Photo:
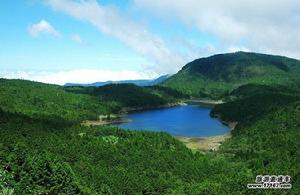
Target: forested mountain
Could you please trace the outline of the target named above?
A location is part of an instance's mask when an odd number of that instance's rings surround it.
[[[97,82],[89,84],[71,83],[66,83],[65,86],[70,87],[68,86],[73,86],[90,87],[98,87],[107,85],[112,84],[134,84],[138,86],[152,86],[158,84],[162,82],[171,76],[172,75],[166,74],[168,75],[163,75],[155,79],[145,80],[127,80],[115,81]]]
[[[101,102],[115,102],[116,109],[121,109],[122,107],[141,108],[146,108],[157,107],[165,105],[171,103],[176,103],[180,99],[189,97],[175,90],[159,86],[140,87],[133,84],[109,84],[104,86],[98,87],[65,87],[65,90],[71,92],[81,94],[87,94],[99,98]]]
[[[110,112],[111,107],[109,102],[101,102],[97,100],[97,98],[82,94],[78,94],[66,92],[61,86],[40,83],[22,80],[14,80],[0,79],[0,107],[4,112],[19,113],[32,117],[43,118],[49,120],[59,118],[64,120],[75,121],[91,118],[97,118],[98,115]]]
[[[280,192],[270,190],[252,191],[253,194],[300,194],[300,167],[300,141],[300,93],[296,97],[295,94],[287,95],[276,94],[254,95],[250,97],[219,105],[214,108],[211,114],[227,121],[238,121],[239,123],[232,132],[232,137],[223,143],[220,150],[218,152],[223,155],[228,156],[231,162],[241,162],[247,166],[256,175],[264,174],[285,175],[289,175],[293,179],[292,184],[292,190],[284,190]]]
[[[115,84],[98,87],[64,87],[21,80],[0,79],[0,194],[86,194],[198,194],[300,194],[300,119],[299,66],[299,61],[282,57],[248,53],[236,53],[219,55],[193,62],[167,81],[161,86],[141,87],[130,84]],[[205,153],[188,149],[185,145],[166,133],[158,133],[142,131],[129,131],[109,126],[101,126],[89,127],[81,125],[82,120],[93,119],[100,115],[117,112],[126,107],[148,108],[177,102],[190,97],[223,98],[227,102],[214,106],[210,116],[217,117],[225,122],[239,122],[231,133],[232,137],[222,144],[219,151],[210,151]],[[246,187],[247,183],[254,183],[256,175],[291,175],[292,190],[251,190]],[[180,80],[181,85],[172,85]],[[212,67],[206,68],[207,63]]]
[[[87,119],[96,119],[99,115],[119,112],[124,107],[141,108],[162,106],[171,103],[177,102],[183,95],[176,91],[162,87],[155,87],[157,86],[143,88],[132,84],[115,84],[99,87],[63,87],[56,85],[45,84],[41,83],[23,80],[14,80],[0,79],[0,108],[1,110],[13,113],[21,113],[30,117],[43,118],[50,120],[58,118],[71,122],[79,121]]]
[[[300,114],[299,93],[295,92],[278,93],[277,89],[270,92],[266,90],[258,95],[254,94],[246,97],[233,95],[233,101],[216,106],[211,114],[227,121],[238,121],[239,123],[232,133],[232,138],[226,141],[218,152],[213,152],[204,154],[187,148],[180,142],[166,133],[155,133],[139,131],[128,131],[107,126],[87,127],[78,125],[83,118],[73,114],[75,123],[69,123],[64,120],[69,117],[60,117],[60,112],[64,110],[71,113],[75,112],[72,101],[63,101],[59,103],[59,98],[79,99],[85,104],[84,98],[89,98],[95,106],[102,93],[109,94],[114,90],[113,94],[132,86],[114,85],[103,89],[93,88],[85,92],[80,88],[72,92],[66,92],[61,87],[25,81],[12,81],[2,80],[1,94],[7,96],[1,100],[0,119],[0,169],[1,177],[0,188],[4,192],[13,192],[17,194],[56,194],[60,193],[71,194],[254,194],[254,191],[246,188],[246,184],[255,180],[255,176],[259,174],[283,174],[291,176],[293,188],[289,190],[281,190],[280,194],[299,194],[299,170],[299,151],[300,127],[299,120]],[[46,95],[39,96],[42,100],[49,101],[50,105],[35,105],[33,100],[42,90]],[[56,104],[57,114],[49,121],[45,116],[55,113],[51,104]],[[256,190],[255,193],[266,194],[273,194],[275,190]]]
[[[245,52],[235,52],[237,53],[220,54],[205,58],[201,58],[193,61],[184,66],[179,72],[162,83],[163,86],[169,87],[180,91],[194,97],[219,99],[228,94],[233,90],[245,84],[260,84],[270,86],[277,86],[277,85],[293,87],[297,87],[300,82],[300,61],[286,57],[262,54]]]

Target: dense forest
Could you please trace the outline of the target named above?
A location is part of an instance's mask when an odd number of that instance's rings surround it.
[[[249,84],[256,84],[270,86],[288,86],[292,88],[296,88],[299,86],[300,68],[300,61],[286,57],[262,54],[246,52],[235,52],[237,53],[220,54],[204,58],[197,59],[187,64],[176,74],[165,81],[160,85],[181,91],[181,92],[196,98],[219,99],[229,94],[233,90],[241,86]]]
[[[54,194],[61,193],[74,194],[78,193],[91,194],[116,194],[120,193],[127,194],[173,194],[192,194],[205,193],[211,191],[210,186],[215,186],[215,193],[230,191],[234,188],[241,192],[245,191],[243,183],[250,180],[253,176],[250,170],[241,163],[230,163],[220,156],[204,155],[198,152],[194,153],[188,149],[181,143],[166,133],[132,132],[110,127],[98,127],[91,128],[79,126],[65,127],[28,118],[24,116],[16,116],[8,115],[9,119],[1,118],[1,171],[4,176],[4,189],[13,189],[16,194],[36,194],[43,193]],[[237,176],[235,170],[239,171],[244,177]],[[227,177],[226,183],[222,182],[223,177]]]
[[[76,121],[91,118],[97,118],[98,114],[110,112],[112,102],[99,102],[96,98],[86,95],[80,95],[66,92],[62,87],[58,86],[39,83],[21,80],[12,80],[0,79],[0,100],[1,110],[14,113],[21,113],[29,116],[33,118],[52,120],[56,121],[58,117],[64,120],[76,122]]]
[[[110,126],[101,126],[89,127],[80,125],[83,120],[96,118],[98,115],[118,112],[125,107],[152,107],[175,103],[183,99],[189,98],[191,94],[163,85],[147,87],[140,87],[129,84],[108,85],[100,87],[64,87],[21,80],[12,80],[0,79],[0,194],[139,194],[275,194],[300,194],[300,97],[298,81],[288,86],[283,82],[270,84],[250,83],[232,88],[220,97],[227,102],[215,106],[210,115],[225,121],[235,121],[239,123],[231,133],[232,137],[224,142],[218,151],[203,152],[188,149],[185,145],[170,135],[162,132],[130,131]],[[247,190],[247,183],[254,183],[256,174],[291,175],[293,188],[289,190]],[[286,72],[286,66],[275,62],[276,68]],[[290,59],[285,59],[288,63],[288,70],[294,65]]]
[[[293,190],[285,193],[294,194],[300,194],[300,155],[299,151],[300,145],[300,93],[297,97],[294,93],[290,96],[278,94],[266,94],[264,95],[255,95],[251,97],[219,105],[214,108],[211,114],[224,120],[240,122],[232,132],[232,138],[223,143],[218,153],[229,157],[230,161],[235,162],[242,162],[257,175],[261,174],[290,175],[293,179]],[[283,191],[277,194],[284,194]],[[274,190],[272,193],[276,193]]]
[[[65,87],[21,80],[14,80],[0,79],[0,104],[2,110],[10,112],[22,113],[31,116],[31,117],[44,118],[48,120],[59,118],[72,122],[87,119],[95,119],[101,114],[106,114],[119,112],[124,107],[140,108],[145,108],[161,106],[168,104],[176,104],[180,98],[188,97],[174,90],[159,86],[141,87],[131,84],[113,84],[100,87]]]
[[[104,86],[98,87],[80,87],[76,86],[63,88],[67,91],[79,94],[87,94],[92,96],[98,98],[100,102],[115,102],[115,110],[119,110],[124,107],[139,108],[146,108],[157,107],[168,104],[173,104],[177,103],[180,99],[189,98],[189,96],[175,90],[168,88],[160,86],[154,86],[140,87],[133,84],[109,84]]]

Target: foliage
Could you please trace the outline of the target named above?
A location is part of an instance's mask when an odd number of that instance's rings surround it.
[[[208,155],[192,152],[181,143],[166,133],[156,133],[132,131],[127,131],[107,126],[93,127],[72,126],[58,127],[53,124],[19,115],[6,113],[11,116],[2,121],[0,134],[2,146],[0,150],[0,167],[5,169],[13,178],[11,185],[17,194],[35,194],[42,193],[55,194],[59,193],[74,194],[80,193],[89,194],[99,194],[103,193],[118,194],[162,194],[171,193],[196,194],[207,191],[210,185],[216,185],[215,193],[225,192],[229,193],[233,188],[237,191],[244,192],[244,186],[240,185],[253,176],[250,170],[240,163],[230,163],[220,156]],[[235,170],[240,170],[237,177]],[[226,177],[226,182],[222,181]]]
[[[288,94],[270,93],[260,94],[247,97],[215,106],[211,112],[211,116],[218,117],[222,120],[225,121],[249,122],[251,122],[256,119],[261,117],[266,114],[286,105],[290,103],[300,99],[300,96],[292,95]]]
[[[279,85],[288,86],[299,86],[300,70],[300,61],[284,57],[244,52],[235,52],[237,53],[222,54],[216,55],[206,58],[202,58],[192,61],[182,68],[179,72],[162,83],[163,86],[169,87],[180,91],[183,93],[196,97],[215,99],[220,99],[229,94],[233,90],[243,85],[250,84],[256,84],[271,85],[275,86]]]
[[[109,112],[110,108],[106,103],[100,102],[97,99],[90,96],[65,92],[61,86],[51,85],[34,82],[19,80],[14,80],[0,79],[0,108],[5,111],[10,112],[21,113],[36,118],[47,120],[56,120],[57,117],[69,121],[77,121],[89,118],[97,118],[98,115]]]
[[[38,150],[42,143],[48,143],[48,137],[39,137],[41,134],[50,135],[49,130],[43,127],[50,125],[54,126],[56,123],[50,123],[43,120],[31,119],[27,116],[23,115],[7,113],[3,114],[5,112],[1,111],[0,120],[1,118],[0,133],[1,140],[0,149],[0,169],[11,179],[6,182],[10,185],[4,186],[8,189],[13,189],[16,194],[37,194],[44,193],[48,194],[69,193],[78,193],[79,189],[73,177],[72,171],[70,167],[55,155],[53,155],[47,151],[47,148],[43,148],[42,150]],[[57,120],[58,124],[63,124],[63,123]],[[34,137],[39,140],[34,140]]]
[[[249,98],[242,99],[219,106],[218,110],[226,118],[238,119],[240,115],[232,115],[228,112],[222,112],[222,109],[234,110],[237,106],[248,115],[252,116],[251,109],[248,109],[249,105],[258,113],[265,113],[259,117],[249,117],[251,123],[246,120],[242,120],[234,131],[231,139],[225,142],[220,151],[216,153],[203,154],[189,150],[181,143],[166,133],[155,133],[139,131],[128,131],[107,126],[91,127],[85,127],[71,124],[59,118],[51,121],[31,117],[25,114],[9,113],[0,109],[0,170],[6,174],[4,178],[7,184],[2,190],[9,192],[13,190],[17,194],[59,193],[74,194],[196,194],[250,194],[254,192],[246,188],[246,184],[254,181],[256,174],[287,174],[292,176],[293,186],[291,193],[297,194],[299,190],[299,131],[299,113],[300,104],[295,96],[265,94],[259,98],[264,103],[249,104],[253,99]],[[259,191],[263,194],[270,191]],[[284,193],[289,191],[280,191]],[[263,96],[267,97],[263,100]]]
[[[179,75],[186,74],[179,84],[182,88],[178,91],[177,85],[172,89],[161,86],[139,87],[132,85],[109,85],[101,87],[63,87],[19,80],[0,79],[0,193],[12,194],[135,194],[300,194],[300,141],[300,104],[299,83],[296,77],[298,69],[298,61],[280,57],[244,53],[217,56],[193,62],[182,70]],[[232,137],[223,144],[218,152],[202,153],[189,150],[180,142],[166,133],[138,131],[129,131],[109,126],[87,127],[81,126],[78,122],[106,113],[116,112],[125,107],[148,107],[177,102],[179,99],[188,98],[189,95],[205,97],[225,97],[229,102],[215,106],[211,115],[226,121],[239,121],[232,133]],[[283,174],[292,176],[292,190],[271,191],[273,190],[253,191],[246,188],[247,183],[253,183],[257,174]],[[264,74],[266,70],[271,71],[272,78]],[[193,63],[200,64],[200,67],[193,69]],[[210,63],[208,68],[200,63]],[[198,72],[192,75],[187,71]],[[219,62],[223,62],[227,65],[222,66]],[[206,91],[196,91],[202,88]],[[172,81],[172,77],[165,85]],[[225,70],[223,75],[221,69]]]
[[[293,102],[291,103],[289,98],[285,105],[278,106],[278,102],[274,104],[274,109],[262,110],[264,114],[260,113],[259,117],[251,118],[251,122],[242,120],[232,133],[232,138],[224,143],[221,147],[220,153],[230,157],[230,161],[236,162],[234,161],[246,163],[247,167],[251,169],[255,175],[291,175],[293,188],[289,193],[294,194],[300,194],[300,154],[299,150],[300,146],[300,101]],[[238,101],[236,105],[234,102],[218,109],[229,109],[229,105],[233,108],[241,104]],[[234,116],[229,113],[227,117],[227,112],[222,112],[223,118],[230,118]],[[263,105],[257,104],[257,106],[264,107]],[[267,107],[270,107],[270,103]],[[267,191],[261,191],[262,193]]]
[[[65,87],[66,90],[74,93],[78,93],[87,94],[97,97],[104,102],[114,102],[117,106],[118,104],[117,111],[123,107],[127,107],[140,108],[138,107],[147,108],[156,107],[170,103],[174,103],[178,101],[179,98],[187,97],[182,94],[174,90],[163,87],[156,86],[146,87],[140,87],[136,85],[132,84],[109,84],[104,86],[98,87]]]

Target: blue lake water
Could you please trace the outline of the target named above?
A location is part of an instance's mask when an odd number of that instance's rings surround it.
[[[180,106],[168,108],[155,109],[151,110],[135,112],[130,113],[122,119],[130,121],[129,122],[117,124],[115,126],[121,127],[126,129],[135,130],[164,131],[176,136],[201,137],[219,135],[225,134],[230,131],[230,128],[224,125],[218,120],[210,117],[209,113],[210,113],[211,108],[198,105],[190,105],[186,106]]]

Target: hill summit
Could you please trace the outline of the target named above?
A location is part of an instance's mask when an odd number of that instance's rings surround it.
[[[219,54],[204,58],[197,59],[184,66],[179,72],[162,83],[162,85],[178,90],[193,97],[210,98],[214,98],[216,99],[228,94],[233,90],[243,85],[250,84],[257,84],[271,86],[295,86],[299,84],[300,72],[300,61],[295,59],[279,56],[263,54],[247,52],[234,52],[236,53]]]

